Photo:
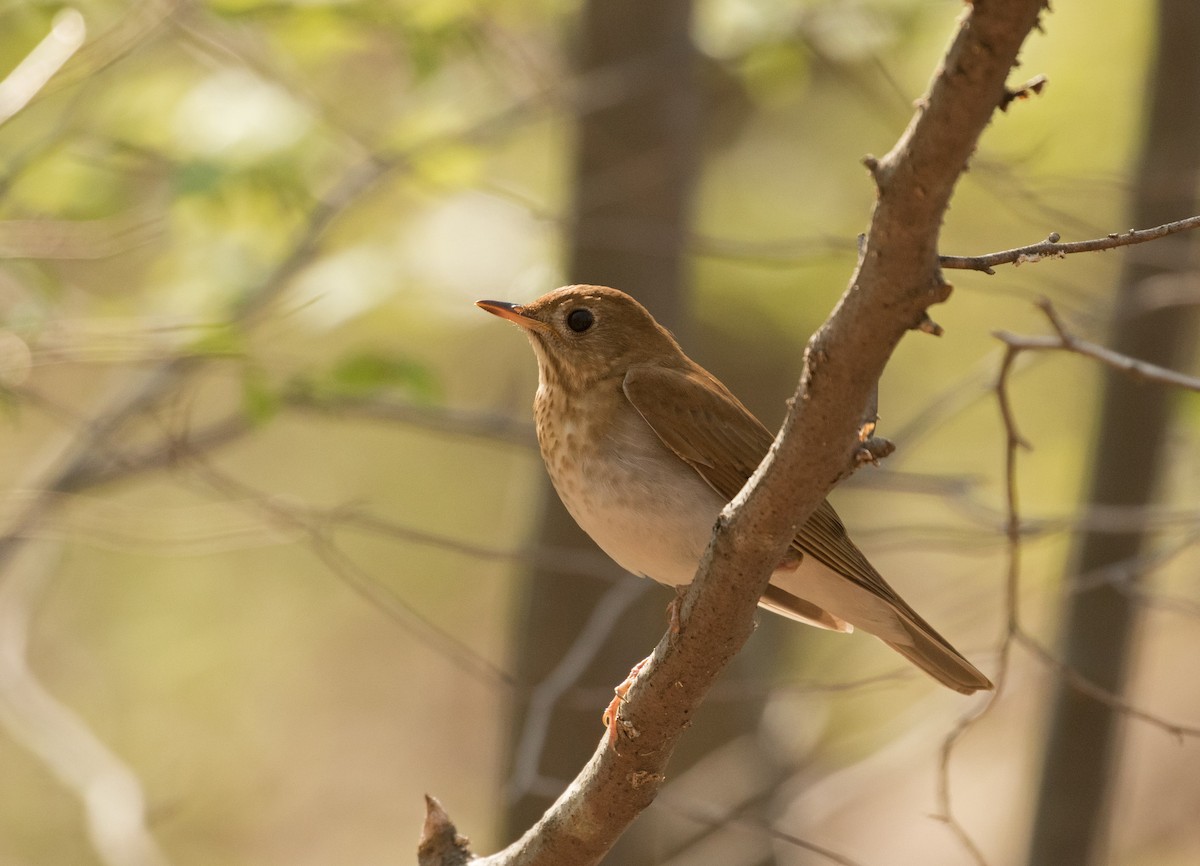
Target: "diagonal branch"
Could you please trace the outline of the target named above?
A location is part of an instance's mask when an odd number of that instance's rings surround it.
[[[1004,99],[1006,77],[1043,8],[1041,0],[976,3],[962,17],[956,37],[908,129],[888,156],[869,161],[879,192],[862,260],[831,318],[810,341],[800,384],[773,449],[748,484],[724,511],[696,577],[679,606],[679,633],[664,636],[618,712],[616,742],[602,741],[588,764],[541,820],[508,849],[476,862],[482,864],[595,864],[656,794],[664,781],[667,762],[689,720],[715,679],[753,632],[753,612],[773,569],[796,530],[853,464],[858,428],[870,394],[893,350],[908,330],[921,324],[928,306],[946,299],[951,288],[940,278],[936,249],[939,228],[955,185],[992,114]],[[423,866],[447,861],[421,856]]]

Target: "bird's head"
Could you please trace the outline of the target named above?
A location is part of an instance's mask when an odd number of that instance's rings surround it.
[[[653,363],[675,366],[683,356],[678,344],[641,304],[627,294],[612,288],[586,285],[574,285],[557,289],[526,305],[487,300],[477,301],[479,308],[519,325],[527,334],[538,358],[540,374],[544,383],[560,385],[568,390],[577,390],[609,377],[622,376],[629,368],[638,364]]]

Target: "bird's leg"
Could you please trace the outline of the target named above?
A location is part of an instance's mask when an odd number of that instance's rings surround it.
[[[641,669],[652,659],[651,655],[638,662],[632,669],[624,681],[614,689],[615,696],[606,709],[602,717],[602,722],[608,730],[608,738],[610,745],[615,744],[617,733],[617,713],[627,694]],[[688,585],[677,586],[674,597],[667,606],[670,636],[673,641],[681,632],[680,607]]]
[[[683,598],[689,585],[686,584],[675,587],[675,594],[673,598],[669,603],[667,607],[669,630],[669,634],[673,642],[677,638],[681,631],[680,609],[682,605]]]

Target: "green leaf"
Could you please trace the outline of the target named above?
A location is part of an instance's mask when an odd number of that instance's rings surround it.
[[[427,367],[407,358],[369,353],[361,353],[341,359],[329,372],[327,378],[318,384],[318,389],[331,396],[367,397],[389,390],[402,390],[415,397],[427,400],[435,398],[439,391],[436,379]]]

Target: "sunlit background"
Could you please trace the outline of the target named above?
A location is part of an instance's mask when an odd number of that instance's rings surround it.
[[[69,7],[16,0],[0,6],[0,473],[0,864],[373,864],[413,862],[427,792],[438,797],[480,854],[497,850],[525,826],[508,812],[521,797],[552,798],[596,745],[609,691],[664,629],[668,590],[615,577],[598,552],[568,552],[544,531],[548,492],[531,434],[535,360],[520,332],[473,308],[478,297],[526,301],[572,278],[607,284],[609,273],[569,274],[579,105],[621,97],[620,84],[578,77],[582,6],[561,0],[417,0],[322,2],[87,0]],[[1035,804],[1053,668],[1015,643],[999,701],[958,739],[940,776],[946,740],[987,701],[942,690],[870,636],[820,633],[762,615],[752,661],[729,673],[688,735],[697,745],[677,766],[621,863],[800,864],[831,862],[799,839],[858,864],[967,864],[973,843],[992,864],[1022,862]],[[795,386],[804,344],[845,288],[875,194],[860,157],[886,152],[903,129],[961,14],[959,0],[696,0],[690,27],[703,99],[675,328],[688,349],[774,426]],[[953,299],[932,311],[946,335],[906,338],[881,383],[880,429],[899,449],[881,468],[863,470],[832,497],[857,542],[903,595],[985,672],[997,673],[1008,620],[1003,428],[993,389],[1003,351],[991,332],[1049,333],[1035,300],[1046,295],[1079,336],[1104,342],[1122,251],[982,272],[952,271]],[[1018,76],[1048,75],[1046,91],[997,115],[956,195],[942,236],[944,254],[982,254],[1061,235],[1071,241],[1129,228],[1130,171],[1141,136],[1154,4],[1060,2],[1028,44]],[[1156,525],[1158,544],[1141,570],[1141,634],[1128,701],[1147,718],[1126,717],[1109,863],[1170,866],[1200,861],[1200,746],[1166,724],[1200,725],[1196,437],[1200,402],[1180,394]],[[1020,431],[1034,448],[1019,453],[1021,624],[1048,650],[1056,648],[1062,583],[1088,470],[1100,376],[1096,363],[1063,354],[1022,357],[1010,385]],[[614,651],[593,682],[569,679],[550,692],[518,676],[517,654],[538,652],[540,628],[525,593],[534,564],[608,605],[584,638]],[[580,729],[539,728],[535,699],[572,707],[589,721]],[[631,639],[621,625],[635,610],[653,625]],[[558,766],[542,760],[561,740],[575,751]],[[947,803],[969,843],[943,819]]]

